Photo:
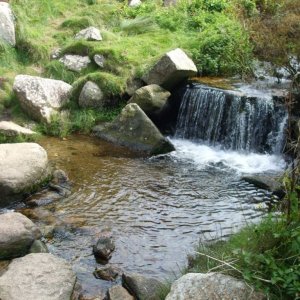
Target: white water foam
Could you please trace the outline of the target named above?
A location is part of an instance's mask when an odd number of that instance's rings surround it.
[[[238,172],[242,173],[253,174],[269,172],[278,172],[284,169],[286,164],[282,157],[275,155],[264,154],[248,153],[241,153],[234,151],[227,151],[201,144],[197,144],[187,140],[175,139],[171,139],[171,140],[177,150],[169,154],[174,158],[181,160],[189,161],[195,163],[198,168],[204,168],[210,165],[221,164]]]

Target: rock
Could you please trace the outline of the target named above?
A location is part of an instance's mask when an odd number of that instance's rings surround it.
[[[165,7],[174,6],[177,4],[177,0],[164,0],[163,3],[163,4]]]
[[[97,54],[92,58],[94,58],[94,62],[101,68],[104,68],[105,58],[103,55]]]
[[[241,179],[259,188],[267,190],[271,192],[280,198],[283,198],[285,194],[284,188],[282,184],[281,176],[276,176],[278,177],[273,176],[263,175],[257,175],[253,176],[245,176]]]
[[[88,66],[91,62],[90,58],[88,56],[72,55],[64,55],[63,57],[59,59],[60,62],[64,64],[67,69],[75,72],[79,72],[84,69],[88,67]]]
[[[0,300],[17,300],[21,299],[26,300],[70,300],[72,296],[74,285],[75,285],[76,277],[69,263],[62,259],[47,253],[34,253],[21,258],[14,259],[9,266],[8,270],[0,278]]]
[[[129,78],[126,83],[126,92],[129,96],[133,96],[134,92],[145,85],[144,84],[142,80],[137,78]]]
[[[14,137],[19,135],[28,136],[36,134],[36,133],[31,130],[18,125],[12,122],[8,121],[1,121],[0,124],[0,134],[10,137]]]
[[[111,265],[107,265],[105,266],[100,268],[96,268],[94,272],[93,271],[94,276],[98,279],[100,279],[108,281],[115,281],[115,280],[118,276],[120,274],[120,270],[117,268]]]
[[[149,72],[142,77],[142,80],[148,84],[157,84],[168,90],[172,89],[179,83],[189,77],[196,76],[197,74],[197,68],[193,62],[186,54],[183,50],[178,48],[167,53],[151,68]]]
[[[112,252],[115,250],[115,245],[112,238],[110,237],[100,237],[96,244],[93,247],[93,253],[97,259],[98,258],[101,259],[105,261],[109,260],[111,257]]]
[[[61,170],[62,169],[58,169],[54,171],[52,176],[53,176],[52,180],[51,181],[53,184],[58,185],[65,186],[65,185],[69,186],[69,180],[68,176],[65,171]]]
[[[60,57],[62,53],[62,48],[57,48],[53,50],[52,50],[50,54],[50,59],[53,60],[60,58]]]
[[[41,233],[34,223],[22,214],[18,213],[11,212],[0,215],[0,259],[9,259],[22,256],[28,253],[30,248],[35,240],[41,238]]]
[[[141,5],[143,3],[139,0],[129,0],[128,2],[128,6],[132,7],[136,7]]]
[[[13,144],[0,144],[0,193],[1,197],[0,202],[0,206],[5,205],[14,200],[19,199],[27,192],[35,188],[49,176],[48,159],[46,151],[39,145],[34,143],[17,143]]]
[[[15,79],[13,89],[17,96],[21,106],[29,115],[38,121],[45,121],[49,123],[51,122],[51,116],[58,113],[59,110],[68,102],[72,86],[62,81],[37,77],[26,75],[18,75]]]
[[[29,251],[29,253],[47,253],[49,252],[47,247],[43,242],[39,240],[35,240],[32,245]]]
[[[172,285],[170,293],[167,295],[166,300],[202,300],[213,299],[232,300],[230,299],[241,300],[248,299],[255,300],[266,299],[262,294],[254,292],[251,288],[242,281],[227,275],[216,273],[209,273],[205,274],[199,273],[189,273],[176,280]]]
[[[101,41],[102,39],[101,33],[100,33],[99,29],[96,28],[91,26],[92,27],[89,27],[80,31],[80,32],[75,35],[75,39],[83,39],[89,41]]]
[[[79,99],[79,106],[83,108],[101,108],[105,106],[104,95],[100,88],[94,82],[88,81],[84,86],[80,94]]]
[[[160,291],[163,287],[163,285],[159,280],[152,278],[145,277],[141,275],[134,273],[130,273],[126,274],[122,274],[122,284],[124,288],[125,288],[133,295],[138,299],[156,300],[160,300],[161,298],[159,297]]]
[[[128,102],[129,103],[134,103],[138,104],[141,109],[150,117],[152,116],[150,115],[155,115],[159,114],[162,110],[171,94],[171,93],[157,85],[156,84],[152,84],[141,88],[136,91],[133,95]]]
[[[116,285],[112,287],[108,290],[107,296],[108,300],[134,300],[134,297],[130,295],[126,289],[121,286]]]
[[[12,46],[15,46],[16,44],[15,30],[14,17],[11,9],[9,3],[1,2],[0,3],[0,39],[3,40],[7,43]]]
[[[154,155],[166,153],[173,151],[176,148],[164,137],[153,123],[136,103],[132,103],[126,105],[119,116],[112,122],[103,126],[98,126],[94,128],[95,135],[111,142],[125,146],[134,150],[143,152],[147,154]]]

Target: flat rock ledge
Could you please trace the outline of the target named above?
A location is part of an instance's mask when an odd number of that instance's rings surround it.
[[[216,299],[229,300],[244,300],[248,299],[255,300],[261,300],[266,298],[263,294],[256,292],[242,281],[227,275],[225,275],[218,273],[209,273],[205,274],[199,273],[189,273],[176,280],[172,285],[170,293],[167,295],[166,300],[206,300],[210,299],[212,300]]]
[[[0,215],[0,260],[10,259],[22,256],[28,254],[32,245],[33,245],[34,241],[41,237],[41,233],[34,223],[22,214],[13,212],[11,212]]]
[[[26,75],[18,75],[15,79],[13,89],[18,99],[23,110],[30,116],[34,119],[38,121],[43,121],[49,123],[51,122],[51,117],[55,114],[57,114],[68,101],[71,92],[72,86],[62,81]]]
[[[129,148],[135,151],[139,151],[148,155],[155,155],[167,153],[173,151],[175,149],[171,142],[163,136],[157,128],[138,105],[134,103],[131,103],[126,105],[119,116],[112,122],[105,125],[96,126],[94,129],[94,134],[99,137],[109,141]]]
[[[1,121],[0,124],[0,134],[2,134],[5,136],[10,137],[14,137],[20,135],[26,136],[30,136],[36,134],[35,132],[27,128],[21,126],[13,122],[9,121]]]
[[[41,183],[45,181],[50,174],[50,170],[48,164],[48,159],[46,151],[39,145],[35,143],[15,143],[13,144],[0,144],[0,196],[1,194],[0,203],[0,207],[8,204],[16,200],[22,200],[22,198],[25,193],[37,188]]]
[[[76,276],[68,262],[51,254],[45,253],[34,253],[21,258],[14,259],[10,264],[7,271],[0,277],[0,300],[6,300],[71,300],[76,280]]]

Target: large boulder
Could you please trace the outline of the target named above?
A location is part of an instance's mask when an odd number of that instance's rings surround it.
[[[71,300],[72,295],[76,279],[76,277],[69,263],[62,259],[47,253],[34,253],[21,258],[14,259],[10,264],[7,271],[0,277],[0,300],[17,300],[21,299],[26,300]]]
[[[157,84],[163,87],[168,90],[172,89],[179,83],[185,79],[197,75],[197,68],[193,62],[186,54],[183,50],[178,48],[165,54],[142,78],[145,83],[149,84]]]
[[[51,122],[51,116],[57,113],[68,101],[72,87],[72,86],[62,81],[31,76],[27,75],[18,75],[15,79],[13,89],[17,96],[20,102],[21,107],[33,118],[39,121],[45,121],[49,123]]]
[[[134,298],[133,296],[129,294],[127,290],[121,286],[117,285],[116,285],[108,289],[107,296],[108,300],[134,300]]]
[[[14,258],[26,255],[29,251],[35,240],[41,238],[41,233],[34,223],[22,214],[13,212],[11,212],[0,215],[0,258],[1,260]]]
[[[3,206],[14,200],[21,199],[23,194],[35,188],[49,176],[48,159],[46,151],[39,145],[34,143],[16,143],[14,144],[0,144],[0,206]]]
[[[157,115],[162,111],[166,104],[168,99],[171,95],[171,93],[158,85],[154,84],[152,84],[147,86],[139,88],[139,89],[135,91],[135,92],[128,102],[129,103],[134,103],[138,104],[141,109],[150,117],[154,115]]]
[[[122,274],[122,285],[133,295],[138,299],[156,300],[160,300],[161,299],[159,295],[164,286],[163,285],[160,281],[156,279],[143,276],[139,274],[133,273]]]
[[[8,137],[13,137],[21,135],[22,136],[30,136],[36,134],[36,133],[29,129],[18,125],[13,122],[9,121],[0,121],[0,134],[1,134]]]
[[[91,60],[88,56],[74,55],[64,55],[63,57],[58,60],[70,71],[78,72],[78,73],[82,70],[88,67],[88,66],[91,62]]]
[[[83,39],[89,41],[101,41],[102,39],[101,33],[100,33],[99,29],[96,28],[92,26],[82,30],[75,35],[75,39]]]
[[[80,107],[85,108],[100,108],[104,107],[106,103],[104,95],[102,91],[96,83],[89,81],[84,85],[80,94],[78,103]]]
[[[112,122],[105,125],[101,125],[94,128],[95,135],[111,142],[124,146],[137,151],[143,152],[147,154],[154,155],[166,153],[173,151],[174,147],[169,140],[166,139],[138,105],[134,103],[130,103],[122,110],[120,115]]]
[[[230,299],[241,300],[249,299],[254,300],[260,300],[266,298],[260,293],[254,292],[247,284],[242,281],[227,275],[225,275],[218,273],[209,273],[205,274],[199,273],[189,273],[176,280],[172,285],[170,293],[167,295],[166,300],[202,300],[213,299],[232,300]]]
[[[1,2],[0,3],[0,39],[12,46],[15,46],[16,42],[15,31],[15,27],[13,14],[10,7],[9,3]]]

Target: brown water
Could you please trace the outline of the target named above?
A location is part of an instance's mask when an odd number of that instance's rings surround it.
[[[257,203],[269,198],[268,194],[240,180],[237,172],[220,164],[199,167],[196,163],[172,155],[155,158],[144,158],[119,147],[115,147],[110,144],[100,140],[82,136],[74,136],[64,141],[54,138],[47,138],[41,142],[53,164],[67,172],[73,184],[71,196],[46,207],[36,209],[36,214],[43,217],[37,222],[41,225],[56,224],[54,237],[47,242],[51,252],[65,258],[71,262],[85,291],[92,295],[96,294],[111,284],[94,278],[92,274],[97,264],[92,253],[92,244],[101,232],[111,232],[117,246],[110,263],[122,269],[160,278],[167,278],[185,265],[187,254],[191,252],[200,239],[213,239],[228,235],[249,221],[256,221],[263,213],[257,209]]]

